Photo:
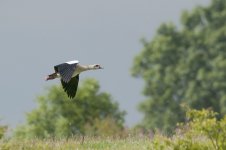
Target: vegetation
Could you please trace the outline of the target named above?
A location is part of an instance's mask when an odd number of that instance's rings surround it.
[[[186,114],[187,118],[186,117],[187,122],[185,123],[179,124],[175,134],[171,137],[161,136],[163,135],[158,135],[154,138],[153,143],[155,146],[155,150],[162,149],[168,149],[185,150],[183,149],[190,150],[222,150],[226,149],[226,116],[222,119],[218,121],[217,120],[217,113],[211,110],[205,109],[207,110],[204,109],[200,110],[188,110]]]
[[[175,134],[169,137],[157,131],[154,135],[146,134],[148,135],[137,134],[131,131],[124,132],[125,136],[86,136],[84,137],[80,136],[76,136],[68,138],[54,138],[40,139],[36,138],[28,139],[23,139],[19,140],[14,138],[8,140],[6,139],[0,140],[0,149],[8,150],[19,149],[27,149],[31,150],[42,149],[48,150],[67,149],[123,149],[140,149],[161,150],[165,149],[184,150],[222,150],[226,149],[226,115],[222,120],[217,120],[217,113],[211,110],[207,109],[199,110],[187,109],[186,114],[186,118],[187,122],[185,123],[178,124]]]
[[[114,102],[109,94],[104,92],[99,91],[100,87],[97,81],[93,79],[88,79],[83,82],[79,88],[76,98],[72,100],[68,99],[67,96],[61,87],[55,86],[51,87],[46,95],[40,96],[37,98],[38,106],[37,108],[27,114],[27,119],[25,124],[17,128],[15,132],[15,137],[26,138],[33,138],[62,137],[71,137],[75,135],[112,135],[118,133],[123,130],[124,118],[125,112],[119,110],[118,103]]]
[[[4,136],[6,132],[8,127],[5,125],[1,125],[0,128],[0,138],[1,140]]]
[[[226,0],[212,0],[211,6],[203,7],[199,6],[190,12],[184,12],[181,19],[182,26],[178,29],[173,23],[165,23],[160,26],[154,38],[149,43],[147,40],[143,40],[144,49],[135,57],[132,72],[133,76],[142,78],[145,82],[145,87],[143,92],[147,99],[139,105],[140,111],[144,113],[144,118],[141,125],[148,129],[153,129],[158,128],[161,130],[169,132],[175,127],[177,122],[184,121],[185,112],[181,109],[180,104],[184,103],[194,109],[210,108],[219,113],[218,117],[221,118],[226,112],[226,57],[226,43]]]
[[[74,149],[85,150],[90,149],[94,150],[98,149],[107,150],[113,149],[111,150],[122,150],[120,149],[127,150],[138,150],[136,149],[143,150],[150,149],[151,145],[150,141],[148,138],[144,138],[132,137],[124,139],[109,137],[102,138],[92,137],[85,137],[84,142],[82,142],[82,137],[80,138],[60,139],[57,140],[53,139],[48,139],[44,140],[36,139],[17,141],[19,140],[12,140],[1,142],[0,143],[0,149],[9,150],[16,150],[20,149],[27,150],[63,150],[76,150]]]
[[[97,81],[93,79],[88,79],[83,82],[79,88],[76,98],[72,100],[68,99],[62,88],[58,86],[53,86],[48,89],[46,94],[37,98],[38,107],[27,114],[26,123],[15,130],[14,135],[8,139],[4,136],[7,126],[0,126],[0,149],[8,150],[19,149],[44,149],[48,150],[57,149],[121,149],[182,150],[226,150],[226,144],[226,52],[225,54],[226,46],[226,0],[212,0],[212,3],[206,7],[199,6],[191,12],[184,12],[181,18],[182,27],[178,28],[173,23],[165,23],[160,26],[155,36],[151,41],[143,40],[144,49],[135,57],[132,69],[132,76],[145,80],[145,85],[143,93],[147,98],[139,107],[140,111],[144,113],[143,122],[133,129],[126,129],[124,126],[124,120],[125,112],[119,109],[118,103],[114,102],[110,94],[100,91],[100,87]]]

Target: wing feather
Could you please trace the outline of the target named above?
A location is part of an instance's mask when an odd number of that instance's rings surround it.
[[[68,97],[72,99],[73,98],[75,97],[77,91],[79,80],[79,75],[76,76],[72,78],[71,79],[69,82],[65,82],[62,78],[61,81],[61,83],[65,92],[67,93]]]

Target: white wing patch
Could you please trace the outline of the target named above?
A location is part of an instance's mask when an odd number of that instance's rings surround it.
[[[79,61],[78,60],[75,60],[66,62],[68,64],[72,64],[79,63]]]

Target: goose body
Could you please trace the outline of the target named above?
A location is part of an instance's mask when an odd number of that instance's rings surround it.
[[[78,60],[72,60],[74,61],[70,61],[54,66],[54,68],[55,72],[49,75],[45,78],[46,80],[46,81],[55,79],[56,78],[60,78],[61,82],[62,85],[64,90],[67,94],[69,98],[74,98],[76,94],[78,86],[79,80],[79,75],[80,73],[88,70],[92,70],[103,69],[99,64],[89,65],[80,65]]]

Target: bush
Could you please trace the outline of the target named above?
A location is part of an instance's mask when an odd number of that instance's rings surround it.
[[[0,138],[1,140],[4,136],[7,130],[7,126],[0,126]]]
[[[178,124],[178,128],[176,130],[174,135],[170,137],[168,137],[158,133],[154,136],[153,142],[153,146],[156,150],[160,149],[189,150],[225,150],[226,148],[226,116],[222,119],[221,120],[217,120],[217,113],[209,109],[195,110],[191,110],[189,109],[186,113],[186,121],[187,122]]]

